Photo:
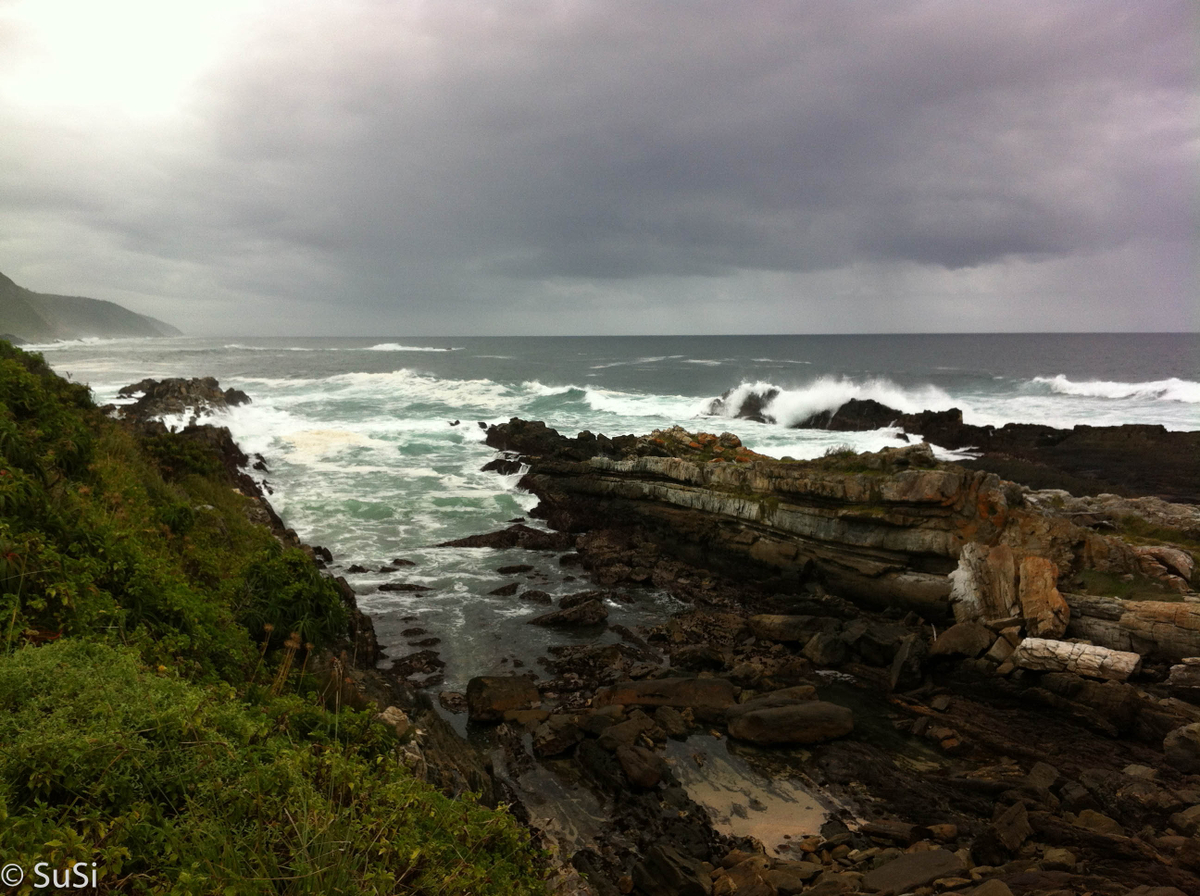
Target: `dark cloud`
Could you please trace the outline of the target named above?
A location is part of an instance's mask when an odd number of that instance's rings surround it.
[[[24,208],[64,220],[133,258],[119,272],[161,264],[176,283],[205,272],[184,298],[245,303],[252,326],[294,330],[299,307],[320,326],[358,327],[377,319],[453,331],[539,329],[538,312],[564,330],[604,328],[597,306],[641,293],[649,327],[668,326],[707,295],[716,304],[734,293],[771,322],[838,283],[847,303],[863,303],[879,329],[908,329],[913,308],[942,308],[927,297],[958,276],[988,295],[1041,269],[1046,287],[1084,258],[1118,257],[1168,291],[1195,248],[1194,188],[1198,130],[1193,11],[1188,2],[834,3],[546,2],[313,4],[258,22],[204,82],[187,118],[172,131],[111,136],[84,156],[67,148],[44,158],[44,141],[61,122],[30,130],[0,185],[0,200],[11,224]],[[1116,327],[1133,302],[1084,277],[1060,306],[1093,305]],[[1194,327],[1194,294],[1166,293],[1157,325]],[[814,305],[826,329],[861,325],[862,309],[840,313]],[[993,309],[984,328],[1022,329]],[[718,313],[689,327],[730,325]],[[159,285],[143,273],[141,294],[153,295]],[[1054,318],[1031,296],[1028,310]]]

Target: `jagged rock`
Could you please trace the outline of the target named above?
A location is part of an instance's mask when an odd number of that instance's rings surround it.
[[[1065,633],[1070,615],[1070,608],[1056,587],[1059,573],[1056,564],[1047,558],[1028,555],[1019,560],[1019,601],[1029,634],[1036,637],[1059,638]]]
[[[950,575],[952,586],[951,597],[955,618],[957,622],[984,621],[1012,617],[1021,614],[1016,591],[1016,562],[1012,549],[1007,545],[986,546],[975,541],[963,546],[957,567]]]
[[[854,729],[854,718],[851,710],[837,705],[813,700],[777,707],[753,710],[737,716],[729,722],[729,732],[731,737],[759,744],[792,743],[817,743],[846,735]]]
[[[186,414],[190,411],[194,416],[204,416],[220,410],[251,402],[249,396],[237,389],[221,390],[217,380],[212,377],[198,378],[168,378],[163,380],[145,379],[137,383],[123,387],[118,393],[119,397],[128,398],[141,392],[141,396],[133,404],[117,409],[123,418],[143,421],[155,417]]]
[[[496,571],[501,575],[509,576],[526,573],[531,571],[535,568],[529,564],[515,564],[499,567]]]
[[[598,741],[599,746],[611,752],[623,746],[633,745],[641,735],[651,730],[654,726],[653,722],[646,714],[636,710],[627,720],[617,722],[605,728],[600,734]]]
[[[1123,681],[1139,668],[1142,658],[1136,653],[1117,651],[1098,646],[1037,638],[1026,638],[1018,646],[1010,658],[1015,666],[1035,671],[1068,672],[1100,679]]]
[[[467,711],[468,708],[465,694],[459,692],[443,691],[438,694],[438,702],[443,708],[452,713],[458,714]]]
[[[527,624],[550,627],[581,627],[601,624],[608,616],[608,611],[601,600],[592,599],[582,603],[573,605],[566,609],[560,609],[539,616],[527,622]]]
[[[534,589],[530,589],[520,593],[520,598],[523,600],[541,604],[551,604],[553,600],[551,595],[545,591]]]
[[[835,667],[845,663],[849,656],[849,649],[844,640],[836,635],[820,632],[811,637],[805,645],[802,654],[815,665],[825,667]]]
[[[513,582],[496,588],[488,592],[489,595],[496,596],[502,596],[506,597],[515,595],[520,587],[520,583]]]
[[[468,683],[466,697],[469,716],[472,721],[501,721],[505,711],[530,709],[538,705],[540,698],[537,688],[529,678],[512,676],[486,676],[472,678]]]
[[[976,657],[985,652],[995,639],[995,635],[989,628],[975,621],[956,623],[944,631],[936,638],[930,649],[930,656],[957,655]]]
[[[769,871],[770,861],[764,856],[754,856],[725,869],[721,869],[713,883],[713,896],[731,896],[736,893],[740,896],[776,896],[776,889],[764,878]]]
[[[883,892],[895,894],[907,893],[941,878],[952,877],[962,872],[966,868],[958,856],[944,848],[905,854],[867,873],[863,879],[864,889],[871,892]]]
[[[662,758],[652,751],[638,745],[618,746],[615,755],[623,770],[630,781],[638,787],[651,788],[659,783],[666,769],[666,765]]]

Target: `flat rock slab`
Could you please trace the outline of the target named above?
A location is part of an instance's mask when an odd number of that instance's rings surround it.
[[[754,710],[736,717],[728,723],[730,737],[759,744],[795,743],[800,744],[817,743],[846,735],[853,731],[854,721],[852,710],[834,704],[813,700],[783,706]]]
[[[863,879],[863,887],[866,891],[884,894],[899,894],[909,892],[939,879],[959,875],[964,869],[963,863],[953,852],[943,849],[905,854],[867,873]]]
[[[593,702],[593,706],[620,705],[663,706],[701,708],[723,710],[735,705],[738,689],[727,679],[667,678],[623,683],[598,690]]]

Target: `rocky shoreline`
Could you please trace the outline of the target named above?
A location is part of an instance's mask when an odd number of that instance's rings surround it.
[[[521,485],[540,498],[536,512],[552,531],[522,525],[464,540],[463,547],[512,547],[543,551],[588,580],[587,589],[537,610],[533,623],[564,627],[577,637],[542,658],[543,674],[480,675],[461,693],[432,693],[427,663],[375,669],[380,647],[345,578],[338,581],[354,620],[346,642],[310,663],[325,679],[330,704],[377,705],[381,718],[407,733],[405,763],[446,792],[509,804],[552,852],[553,892],[671,894],[1013,893],[1200,894],[1200,660],[1200,611],[1194,555],[1200,534],[1200,509],[1153,499],[1035,491],[981,470],[940,463],[920,444],[863,456],[846,452],[808,463],[777,461],[746,451],[736,436],[667,431],[644,437],[562,436],[542,425],[515,420],[487,431],[505,469],[528,468]],[[607,623],[608,607],[665,591],[685,609],[638,631]],[[226,431],[193,423],[184,432],[222,448],[231,469],[250,465]],[[258,492],[263,519],[283,541],[298,543]],[[456,736],[445,715],[468,713],[470,743]],[[536,608],[541,592],[521,583],[512,595]],[[321,548],[307,548],[319,566],[334,562]]]

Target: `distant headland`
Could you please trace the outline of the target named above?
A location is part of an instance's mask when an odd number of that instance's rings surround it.
[[[35,342],[92,337],[153,336],[182,336],[178,329],[162,321],[136,313],[110,301],[74,296],[65,296],[37,293],[18,285],[0,273],[0,337],[15,343]]]

